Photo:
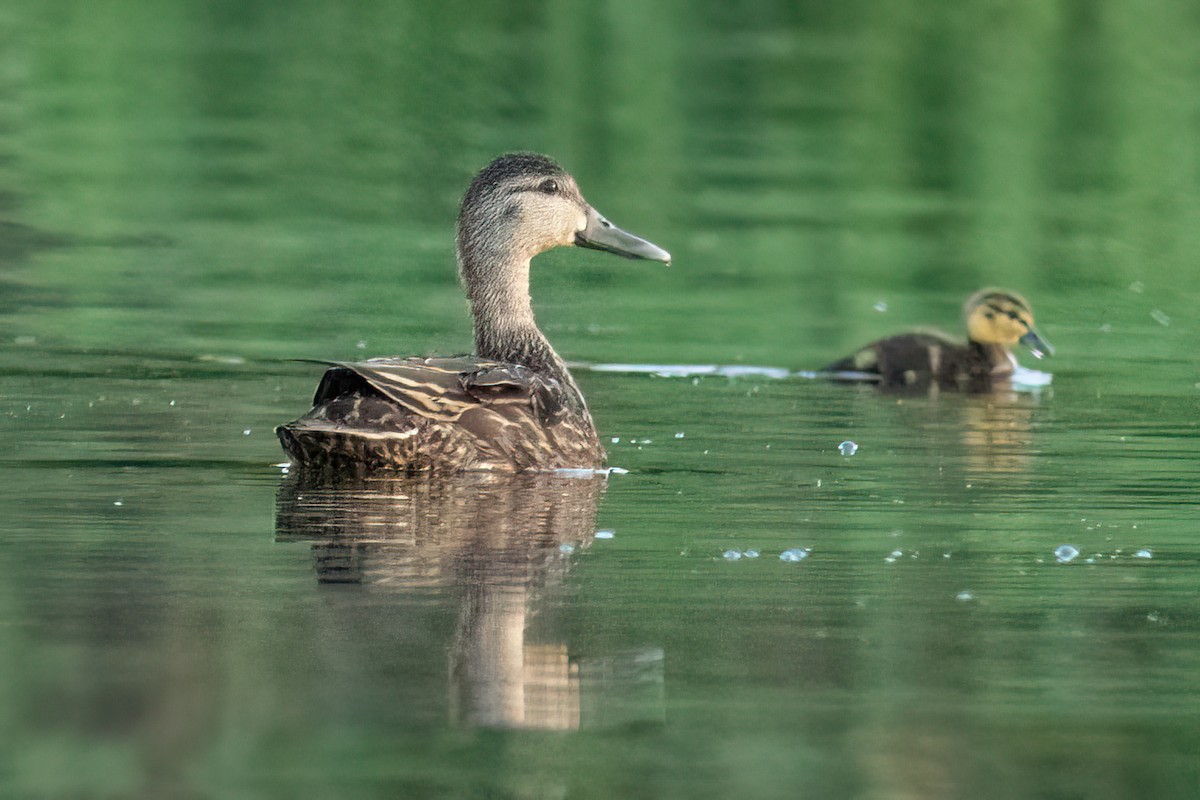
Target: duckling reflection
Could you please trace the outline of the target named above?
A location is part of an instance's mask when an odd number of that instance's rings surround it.
[[[993,476],[1000,482],[1028,471],[1032,461],[1033,429],[1033,416],[1041,395],[1003,391],[969,398],[965,407],[960,435],[967,454],[967,470],[970,477],[977,479]]]
[[[459,595],[462,606],[450,638],[448,703],[452,720],[469,726],[556,729],[661,718],[663,702],[662,652],[655,648],[597,659],[574,658],[552,612],[576,550],[592,544],[597,505],[607,486],[604,479],[565,477],[551,473],[508,475],[465,473],[448,480],[414,476],[318,479],[304,473],[288,476],[277,495],[276,541],[311,541],[318,582],[359,585],[366,591],[407,592],[429,587]],[[623,708],[624,720],[591,713],[593,708]]]
[[[1036,331],[1030,303],[1018,294],[1005,290],[991,288],[978,291],[965,301],[963,310],[968,336],[965,343],[937,330],[911,332],[880,339],[825,367],[820,374],[838,380],[872,382],[883,388],[941,389],[971,392],[986,392],[1009,385],[1018,365],[1011,348],[1018,343],[1026,345],[1037,359],[1052,355],[1055,349]]]

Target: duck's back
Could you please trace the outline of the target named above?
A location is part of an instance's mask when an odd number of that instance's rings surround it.
[[[987,354],[977,345],[958,341],[938,331],[918,331],[880,339],[863,347],[851,355],[830,364],[821,371],[835,378],[875,382],[884,387],[922,387],[934,384],[946,387],[973,389],[976,385],[990,380],[992,367]]]
[[[318,387],[310,413],[277,429],[281,443],[298,466],[321,469],[380,469],[457,471],[467,469],[510,471],[603,466],[605,456],[584,402],[572,382],[518,365],[464,357],[381,359],[350,363],[332,362]]]

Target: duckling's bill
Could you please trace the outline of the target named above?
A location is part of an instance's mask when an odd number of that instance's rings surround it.
[[[659,261],[669,265],[671,257],[668,252],[650,242],[616,227],[601,215],[594,208],[588,207],[585,227],[576,233],[575,244],[582,247],[609,252],[629,258]]]
[[[1046,340],[1039,335],[1037,331],[1031,329],[1023,336],[1018,341],[1027,347],[1036,358],[1041,359],[1047,356],[1052,356],[1055,351],[1053,346]]]

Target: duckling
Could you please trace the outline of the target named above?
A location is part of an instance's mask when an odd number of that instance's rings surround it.
[[[313,407],[306,415],[275,430],[295,466],[329,471],[377,469],[456,472],[466,470],[516,471],[603,467],[606,457],[584,398],[565,365],[536,324],[530,298],[530,262],[536,255],[558,246],[573,245],[670,264],[670,253],[611,224],[584,199],[573,177],[549,157],[519,152],[498,157],[474,177],[459,207],[456,242],[457,264],[473,317],[475,353],[469,356],[422,358],[378,358],[360,362],[331,362],[313,397]]]
[[[821,372],[835,379],[875,382],[882,387],[935,387],[973,392],[985,392],[1010,378],[1018,363],[1010,348],[1017,343],[1025,345],[1039,359],[1053,354],[1054,348],[1036,331],[1030,303],[1017,293],[988,287],[975,293],[965,301],[963,309],[968,335],[966,343],[938,331],[918,331],[880,339],[825,367]]]

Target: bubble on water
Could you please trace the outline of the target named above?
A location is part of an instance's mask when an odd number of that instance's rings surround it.
[[[113,505],[117,507],[121,507],[124,505],[122,500],[117,500],[119,501],[114,501]]]
[[[367,349],[367,340],[359,340],[356,344],[356,349]]]
[[[1136,558],[1150,559],[1154,556],[1150,549],[1143,548],[1135,552],[1132,556]]]
[[[243,432],[242,432],[244,436],[250,436],[252,432],[252,430],[248,428],[243,430]]]
[[[1057,547],[1053,552],[1058,563],[1067,563],[1079,556],[1079,550],[1073,546],[1068,544],[1064,544]]]
[[[798,562],[803,560],[809,556],[811,548],[792,548],[782,552],[779,557],[781,561],[790,562]]]
[[[683,432],[676,432],[673,436],[677,439],[681,439],[685,438],[685,433]]]
[[[760,552],[756,549],[748,549],[742,554],[747,558],[757,558],[760,556]]]
[[[246,358],[239,356],[224,355],[214,354],[201,354],[196,357],[197,361],[229,365],[241,365],[246,363]]]
[[[873,305],[873,309],[878,312],[882,313],[888,311],[888,304],[884,301],[880,300]]]
[[[956,594],[956,600],[963,602],[971,601],[974,600],[974,596],[972,592],[968,591],[962,591]]]
[[[1147,620],[1151,622],[1158,622],[1160,619],[1160,614],[1156,611],[1152,611],[1147,614]]]
[[[1169,326],[1171,321],[1170,317],[1165,313],[1159,309],[1155,309],[1150,312],[1150,316],[1161,325],[1165,327]]]
[[[853,456],[857,451],[860,445],[850,440],[846,440],[838,445],[838,450],[841,455],[846,456]]]
[[[594,538],[599,539],[613,539],[615,536],[615,531],[611,529],[603,529],[595,531]]]
[[[741,559],[743,555],[740,551],[731,549],[727,550],[723,553],[723,557],[727,560],[734,561]]]
[[[611,443],[614,444],[618,444],[620,441],[620,437],[612,437],[611,439]]]
[[[569,554],[575,552],[575,546],[568,543],[564,543],[559,546],[559,551],[565,554]]]

